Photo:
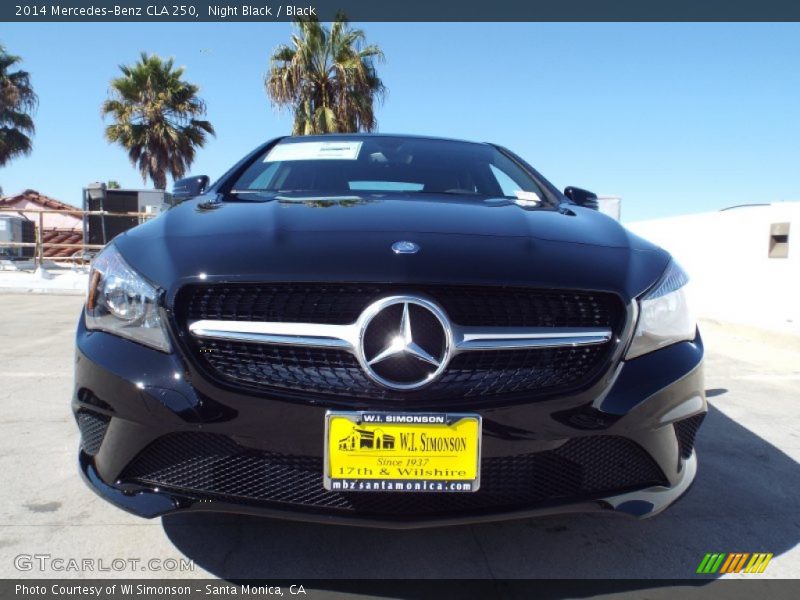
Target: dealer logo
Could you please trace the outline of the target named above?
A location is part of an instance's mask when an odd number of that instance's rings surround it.
[[[390,450],[395,448],[395,436],[384,433],[382,429],[368,430],[354,426],[350,433],[346,437],[339,439],[339,449],[344,451],[361,450]]]

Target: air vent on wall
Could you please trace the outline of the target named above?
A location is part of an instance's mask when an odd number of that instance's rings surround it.
[[[769,258],[788,258],[789,244],[789,235],[790,223],[775,223],[770,225],[770,233],[768,254]]]

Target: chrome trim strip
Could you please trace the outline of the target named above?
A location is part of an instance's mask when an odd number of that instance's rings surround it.
[[[199,320],[189,324],[189,330],[192,335],[202,338],[238,341],[245,341],[268,344],[293,345],[310,347],[354,349],[358,340],[359,330],[355,324],[347,325],[339,325],[302,323],[208,320]]]
[[[209,320],[199,320],[189,324],[189,331],[194,337],[260,343],[356,350],[362,326],[358,322],[348,325],[302,323]],[[500,350],[552,347],[564,347],[601,344],[609,341],[613,335],[609,328],[594,329],[584,328],[491,328],[453,326],[453,351]]]
[[[460,351],[475,350],[491,350],[520,349],[546,347],[560,347],[601,344],[610,340],[613,332],[608,328],[599,329],[581,328],[500,328],[461,327],[454,326],[455,349]]]

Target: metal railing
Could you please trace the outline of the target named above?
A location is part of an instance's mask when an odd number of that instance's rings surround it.
[[[88,231],[85,225],[87,217],[93,216],[108,217],[136,217],[140,218],[140,223],[157,216],[157,213],[95,211],[76,209],[38,209],[0,208],[0,216],[4,213],[16,214],[30,220],[29,215],[34,214],[38,215],[38,224],[36,228],[36,242],[22,242],[0,241],[0,248],[34,248],[34,263],[36,268],[40,268],[45,260],[44,252],[46,248],[74,248],[78,249],[72,256],[62,257],[46,257],[54,261],[63,262],[78,262],[82,264],[88,262],[93,254],[105,247],[105,244],[87,244],[84,232]],[[65,243],[43,242],[44,214],[75,215],[81,215],[84,225],[80,233],[85,239],[79,243]]]

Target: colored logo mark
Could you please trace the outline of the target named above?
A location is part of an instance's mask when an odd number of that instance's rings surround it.
[[[701,574],[707,574],[750,573],[754,574],[763,573],[773,556],[773,553],[707,553],[697,568],[696,573]]]

